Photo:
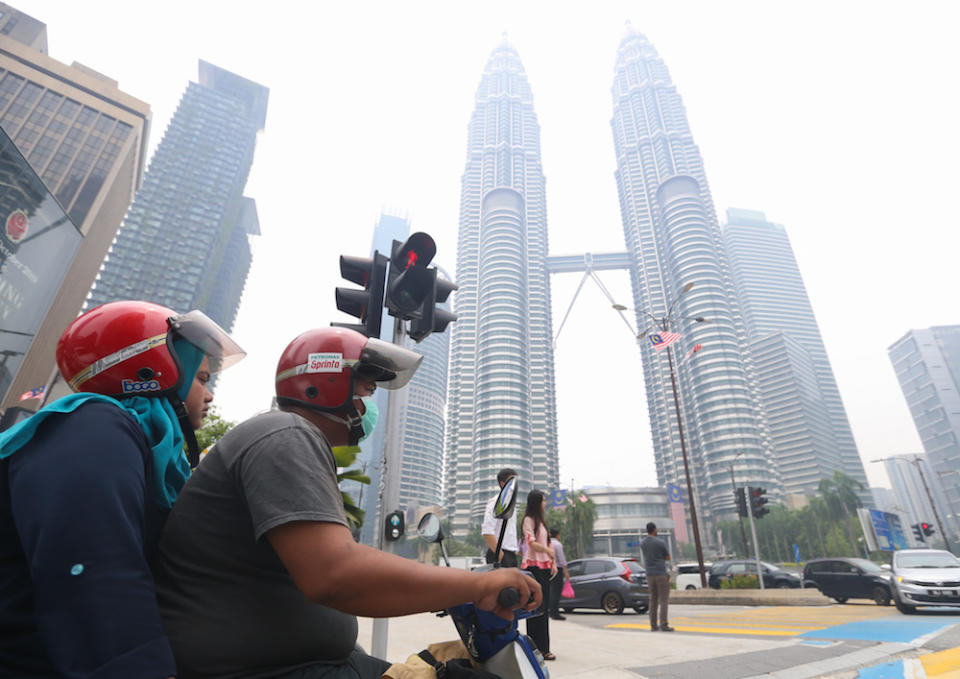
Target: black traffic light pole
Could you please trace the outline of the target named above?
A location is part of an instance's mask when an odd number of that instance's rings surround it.
[[[745,551],[747,554],[749,550],[743,522],[743,515],[739,509],[739,491],[736,486],[733,467],[733,461],[729,465],[729,469],[731,477],[731,481],[734,492],[735,500],[738,505],[738,519],[741,536]],[[744,504],[746,504],[746,494],[744,490]]]
[[[747,507],[753,541],[756,564],[760,590],[765,589],[764,585],[762,565],[760,560],[757,536],[755,528],[753,513],[753,488],[748,486],[746,490],[747,497]]]
[[[934,515],[935,520],[940,529],[947,551],[953,553],[945,525],[941,520],[925,477],[923,473],[919,458],[913,458],[912,461],[915,465],[920,476]]]

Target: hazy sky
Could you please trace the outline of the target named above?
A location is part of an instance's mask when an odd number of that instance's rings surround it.
[[[366,254],[380,209],[408,214],[414,228],[435,235],[440,264],[454,271],[460,188],[473,97],[487,58],[505,31],[521,56],[532,88],[541,130],[551,254],[625,250],[615,182],[610,93],[615,55],[627,19],[650,39],[665,61],[684,101],[721,221],[728,206],[759,210],[788,229],[871,483],[887,485],[881,466],[868,461],[921,448],[885,349],[909,328],[960,323],[956,259],[960,250],[956,196],[960,147],[958,4],[951,2],[590,2],[545,2],[165,2],[21,0],[13,5],[47,24],[51,56],[67,63],[77,60],[118,80],[123,90],[149,103],[153,111],[151,150],[158,143],[188,81],[196,79],[201,58],[271,88],[267,117],[246,193],[257,201],[262,230],[233,335],[251,356],[222,377],[216,399],[229,419],[242,419],[269,405],[276,360],[285,344],[300,331],[346,318],[335,310],[333,290],[339,283],[338,254]],[[559,339],[556,355],[562,483],[656,484],[638,346],[594,284],[587,283]],[[553,277],[554,328],[559,326],[581,274]],[[632,304],[626,272],[599,274],[619,301]]]

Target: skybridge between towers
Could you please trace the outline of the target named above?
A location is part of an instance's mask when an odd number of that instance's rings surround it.
[[[631,264],[628,252],[600,253],[588,253],[580,255],[568,255],[548,256],[547,261],[547,269],[549,273],[567,273],[607,270],[629,270]]]

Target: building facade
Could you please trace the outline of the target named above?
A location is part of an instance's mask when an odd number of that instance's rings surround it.
[[[257,133],[264,128],[269,91],[265,87],[201,60],[198,81],[190,83],[152,158],[142,186],[128,212],[88,301],[89,307],[122,299],[145,299],[182,312],[199,308],[228,331],[233,326],[251,261],[249,236],[260,234],[255,201],[242,195],[253,159]]]
[[[41,314],[28,330],[0,323],[0,351],[9,353],[0,380],[0,407],[19,405],[18,397],[25,391],[49,384],[55,374],[55,346],[64,327],[77,316],[141,180],[150,119],[150,106],[121,91],[117,82],[76,62],[69,66],[48,57],[45,24],[0,2],[0,126],[64,210],[83,238],[71,259],[62,261],[65,272],[53,298],[45,301]],[[29,277],[22,284],[5,278],[0,315],[12,323],[16,314],[32,306],[31,314],[38,311],[30,289],[38,282]],[[31,410],[40,407],[41,399],[24,402]],[[53,243],[46,243],[50,257],[56,257]],[[29,237],[30,241],[41,235],[33,230]],[[7,265],[13,260],[4,255],[3,260]]]
[[[465,535],[471,522],[479,523],[486,501],[497,492],[496,473],[508,466],[518,470],[522,497],[531,487],[556,488],[558,480],[556,404],[549,277],[546,264],[548,248],[545,183],[541,164],[539,130],[531,90],[516,50],[505,41],[492,52],[482,75],[468,129],[467,160],[462,179],[456,279],[459,286],[454,310],[458,317],[451,336],[450,379],[445,459],[445,504],[451,512],[455,535]]]
[[[771,433],[777,467],[786,492],[809,494],[815,492],[820,479],[833,476],[834,471],[841,471],[862,484],[861,500],[868,505],[872,504],[865,472],[818,325],[788,236],[783,226],[769,222],[762,212],[729,208],[723,236],[754,367],[757,371],[763,396],[762,403]],[[783,352],[770,351],[771,343],[783,346]],[[790,400],[785,398],[788,392],[797,393],[798,399]],[[779,332],[780,339],[770,339]]]
[[[924,522],[933,524],[939,532],[931,536],[929,546],[942,539],[942,531],[946,531],[951,542],[956,547],[960,531],[956,515],[951,512],[944,492],[944,485],[938,482],[936,474],[924,455],[914,454],[907,454],[884,459],[884,464],[892,489],[894,511],[904,516],[910,525]],[[919,548],[929,545],[920,543]],[[947,525],[939,525],[941,521]]]
[[[640,557],[639,543],[646,534],[646,524],[652,521],[657,525],[658,535],[667,541],[671,554],[677,555],[677,539],[667,491],[662,488],[597,486],[584,488],[583,492],[594,502],[597,515],[594,524],[592,545],[586,547],[586,554],[591,555]],[[565,540],[569,541],[571,536],[565,536]]]
[[[945,520],[956,524],[960,516],[960,325],[911,330],[887,349],[888,353],[919,435],[932,475],[928,482],[943,489],[950,518]]]
[[[754,387],[750,384],[744,358],[744,334],[701,155],[692,137],[681,98],[662,59],[647,38],[630,27],[618,48],[615,66],[612,127],[617,163],[616,174],[626,246],[632,263],[631,277],[638,327],[654,329],[648,314],[662,319],[672,307],[674,321],[669,329],[684,336],[673,348],[678,379],[679,396],[695,498],[706,517],[736,512],[729,468],[736,458],[740,483],[765,486],[774,497],[780,493]],[[656,468],[660,484],[686,485],[671,384],[668,351],[655,352],[644,339],[641,349]],[[695,344],[702,344],[703,350],[686,360]],[[693,323],[695,317],[705,318],[709,323]],[[689,283],[694,286],[686,295],[682,292]]]

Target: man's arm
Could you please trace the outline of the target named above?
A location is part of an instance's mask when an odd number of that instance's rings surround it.
[[[367,617],[390,617],[437,610],[470,601],[507,619],[512,619],[512,612],[499,606],[496,599],[502,589],[512,586],[519,590],[521,603],[534,598],[525,608],[533,611],[542,601],[540,586],[518,569],[498,569],[485,573],[475,573],[458,569],[426,565],[356,543],[347,527],[336,523],[308,521],[297,521],[278,526],[267,531],[267,538],[300,590],[312,601],[344,612]]]

